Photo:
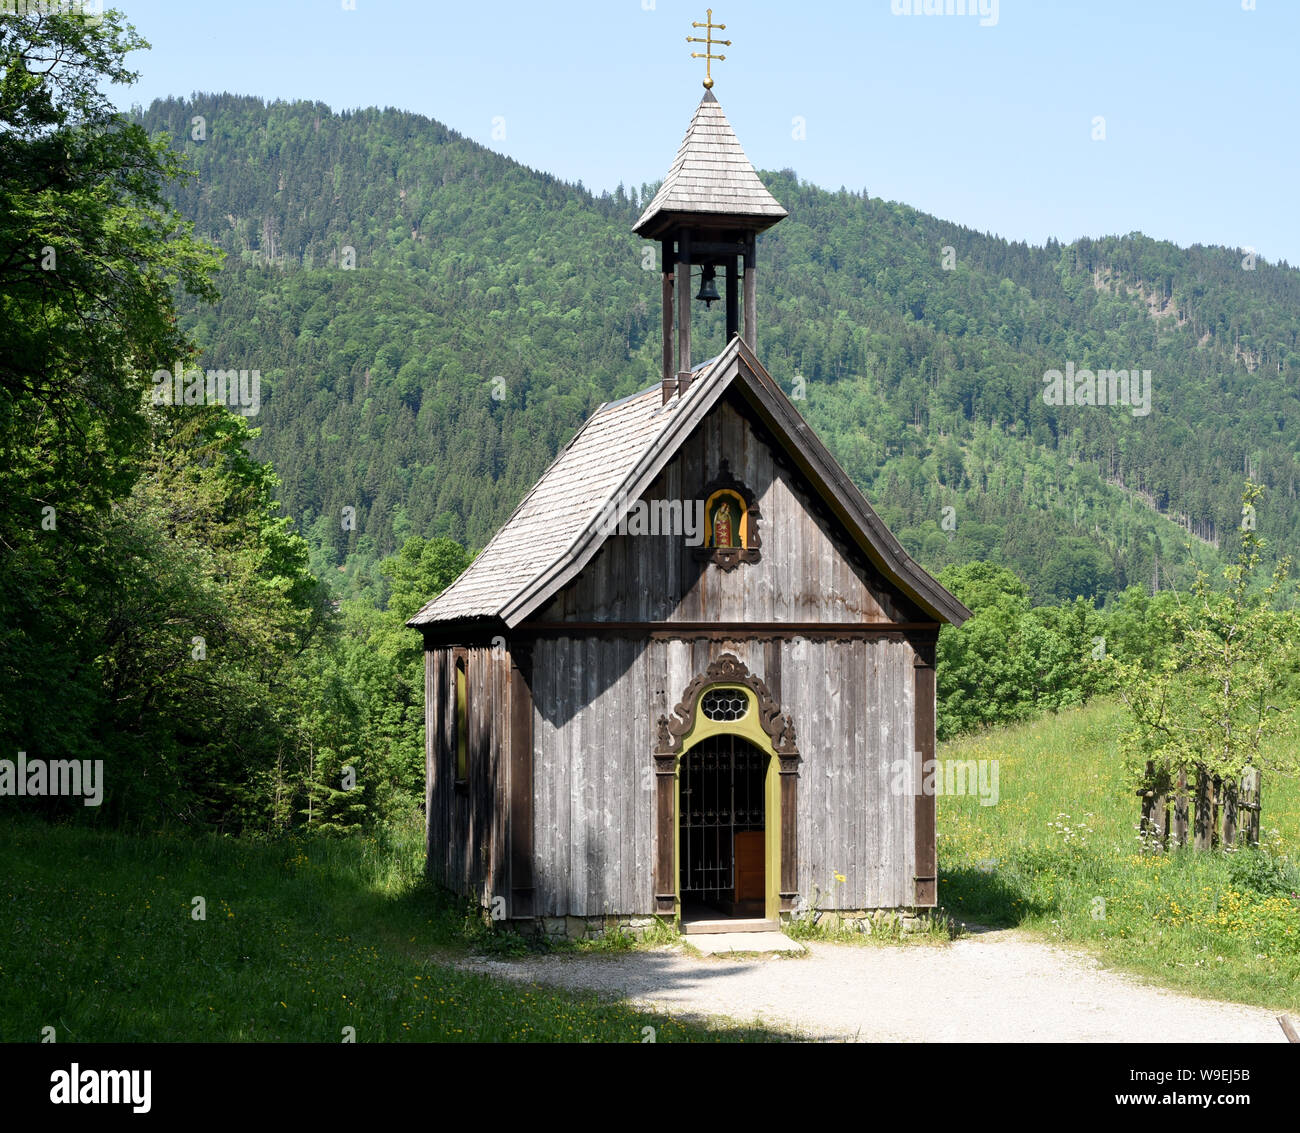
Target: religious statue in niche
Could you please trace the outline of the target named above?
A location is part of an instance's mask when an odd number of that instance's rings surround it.
[[[746,486],[731,475],[726,458],[720,462],[720,474],[704,488],[706,525],[705,545],[695,549],[695,556],[712,562],[724,570],[731,570],[741,562],[754,563],[760,560],[759,548],[761,544],[758,530],[759,512],[754,495]]]
[[[709,541],[712,546],[720,548],[742,547],[741,527],[745,513],[744,505],[740,498],[729,492],[716,493],[710,503],[709,528]]]

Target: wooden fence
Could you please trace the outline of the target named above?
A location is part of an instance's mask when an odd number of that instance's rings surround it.
[[[1142,801],[1140,830],[1148,846],[1183,846],[1189,843],[1189,830],[1194,848],[1201,850],[1244,844],[1258,846],[1260,830],[1261,781],[1258,769],[1249,769],[1239,783],[1210,776],[1202,772],[1196,774],[1194,791],[1189,793],[1187,772],[1182,770],[1172,791],[1148,787],[1136,792]],[[1153,766],[1147,763],[1149,782],[1155,779]]]

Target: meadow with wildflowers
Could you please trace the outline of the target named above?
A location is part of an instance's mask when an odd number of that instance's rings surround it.
[[[1138,831],[1139,803],[1119,757],[1119,740],[1126,718],[1114,701],[1101,701],[1022,724],[967,736],[940,746],[942,758],[1000,760],[1001,796],[997,806],[983,807],[975,796],[945,795],[938,799],[940,902],[960,921],[995,926],[1015,926],[1093,950],[1105,963],[1193,994],[1295,1011],[1300,1007],[1300,783],[1276,776],[1264,782],[1261,847],[1199,853],[1189,849],[1167,851],[1145,844]]]

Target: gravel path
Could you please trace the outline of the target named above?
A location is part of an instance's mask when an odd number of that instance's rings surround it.
[[[813,1039],[902,1042],[922,1041],[1081,1042],[1286,1042],[1274,1011],[1201,999],[1144,985],[1136,979],[1107,969],[1086,953],[1050,946],[1009,930],[972,935],[948,945],[860,946],[814,942],[805,957],[699,958],[673,947],[614,955],[557,955],[506,960],[475,958],[461,966],[495,976],[608,993],[676,1015],[728,1017]]]

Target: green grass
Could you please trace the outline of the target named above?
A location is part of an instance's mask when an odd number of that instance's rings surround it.
[[[455,970],[448,963],[495,939],[491,931],[421,879],[422,833],[418,826],[384,836],[270,844],[209,837],[140,837],[10,818],[0,823],[0,859],[6,864],[0,890],[0,936],[7,944],[0,962],[0,1040],[36,1042],[50,1025],[60,1042],[285,1041],[339,1042],[351,1026],[357,1041],[522,1041],[643,1042],[654,1027],[654,1041],[755,1041],[783,1037],[757,1028],[707,1028],[589,996],[564,993]],[[192,919],[194,896],[206,899],[206,920]]]
[[[657,1041],[758,1041],[786,1036],[721,1024],[711,1029],[599,999],[487,978],[449,966],[473,951],[518,952],[522,941],[493,931],[422,881],[422,832],[418,824],[377,837],[266,843],[211,837],[145,837],[11,818],[0,821],[0,935],[8,944],[0,961],[0,1040],[36,1042],[50,1025],[60,1041],[340,1041],[351,1026],[357,1041],[641,1041],[650,1026]],[[1196,994],[1297,1011],[1300,1004],[1300,875],[1292,863],[1300,847],[1300,785],[1265,779],[1263,829],[1272,831],[1269,853],[1145,855],[1136,837],[1138,800],[1122,777],[1116,748],[1124,714],[1115,704],[1101,704],[943,745],[940,758],[999,760],[1000,803],[983,808],[975,796],[939,797],[940,900],[959,921],[1016,927],[1094,950],[1107,963]],[[631,946],[630,937],[614,935],[573,950],[617,953]],[[191,918],[194,896],[206,898],[206,921]]]
[[[1133,785],[1123,780],[1117,746],[1126,716],[1118,704],[1105,702],[1022,725],[957,740],[940,747],[939,759],[998,759],[1000,802],[985,808],[975,796],[940,796],[938,805],[940,900],[957,919],[996,926],[1020,926],[1054,939],[1084,945],[1110,964],[1199,995],[1290,1010],[1300,1009],[1300,875],[1295,863],[1300,844],[1300,783],[1265,776],[1263,789],[1265,852],[1144,854],[1136,832],[1140,808]]]

